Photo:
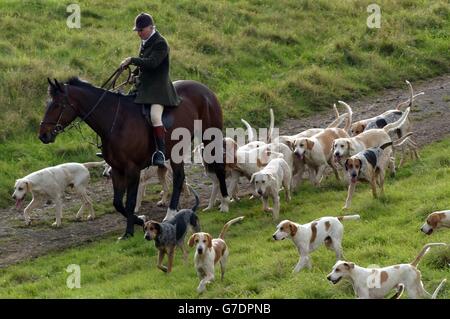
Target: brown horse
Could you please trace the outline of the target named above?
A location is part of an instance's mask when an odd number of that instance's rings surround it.
[[[151,164],[151,155],[155,150],[155,141],[152,134],[151,126],[142,114],[142,105],[135,104],[132,97],[108,91],[94,86],[77,78],[72,78],[62,85],[56,81],[52,83],[49,79],[49,95],[51,99],[48,103],[44,117],[40,125],[39,138],[45,144],[54,142],[56,136],[78,117],[93,129],[101,137],[103,158],[112,168],[112,177],[114,193],[113,205],[127,220],[126,230],[122,240],[134,234],[134,224],[143,225],[143,220],[134,215],[134,210],[139,182],[140,171]],[[180,105],[174,108],[166,108],[163,115],[163,122],[166,128],[166,158],[172,153],[173,146],[179,141],[171,138],[172,131],[177,128],[184,128],[189,131],[191,140],[194,136],[194,120],[201,120],[202,140],[205,144],[218,142],[222,151],[222,139],[212,140],[203,140],[204,131],[209,128],[223,129],[222,111],[217,98],[213,92],[203,84],[193,81],[187,80],[174,82],[174,86],[178,94],[182,99]],[[184,163],[176,161],[170,156],[173,173],[173,190],[168,211],[173,213],[177,210],[181,191],[185,176],[184,171]],[[222,205],[222,211],[228,211],[228,196],[225,181],[225,172],[224,163],[211,163],[209,168],[213,170],[220,182],[220,187],[223,198]],[[126,204],[123,206],[123,196],[127,193]]]

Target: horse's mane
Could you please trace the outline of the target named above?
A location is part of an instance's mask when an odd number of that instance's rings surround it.
[[[65,84],[88,89],[92,91],[100,92],[104,92],[106,90],[102,88],[92,84],[87,81],[83,80],[76,76],[73,76],[69,78],[62,84]],[[49,87],[49,92],[51,96],[53,96],[57,94],[57,89],[54,85]],[[126,95],[121,93],[113,92],[110,91],[106,94],[110,94],[119,95],[124,97],[135,98],[132,96]]]
[[[95,88],[100,89],[92,84],[75,76],[74,77],[70,77],[65,83],[71,85],[81,87]]]
[[[65,82],[66,84],[89,89],[96,90],[103,92],[105,89],[94,85],[90,83],[89,82],[79,78],[79,77],[74,76],[72,77],[71,77]],[[123,94],[120,94],[116,92],[110,92],[108,93],[115,94],[123,95]],[[124,95],[125,96],[127,96],[128,95]]]

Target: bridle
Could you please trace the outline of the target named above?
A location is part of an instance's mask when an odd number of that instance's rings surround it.
[[[68,85],[64,83],[64,94],[62,103],[58,103],[61,107],[61,111],[56,122],[46,121],[42,121],[40,122],[40,126],[45,125],[55,125],[51,133],[54,137],[60,133],[65,131],[65,127],[60,123],[64,113],[66,109],[71,108],[76,114],[78,111],[74,106],[69,100],[68,93]],[[74,126],[78,124],[73,124],[73,126]],[[69,129],[71,128],[70,126]]]
[[[60,103],[61,111],[56,122],[45,121],[41,121],[40,126],[45,125],[55,125],[51,133],[54,136],[59,135],[58,134],[71,129],[76,126],[79,126],[83,122],[93,113],[105,96],[107,92],[110,92],[110,89],[117,90],[121,87],[128,83],[131,77],[131,71],[129,67],[123,68],[119,67],[102,86],[101,88],[105,88],[109,81],[110,82],[109,86],[104,91],[96,103],[90,110],[89,112],[82,116],[79,116],[80,120],[77,122],[72,122],[68,127],[64,127],[60,122],[66,109],[71,108],[77,115],[80,111],[75,108],[75,106],[69,101],[68,88],[68,84],[64,84],[64,94],[62,103]],[[116,81],[121,74],[126,68],[128,71],[128,77],[126,81],[120,84],[117,88],[115,87]],[[112,128],[114,127],[115,122],[120,105],[120,98],[119,102]]]

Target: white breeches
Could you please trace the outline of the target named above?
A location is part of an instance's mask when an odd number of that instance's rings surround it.
[[[154,127],[163,125],[162,120],[163,106],[159,104],[152,104],[151,107],[150,112],[150,116],[152,124]]]

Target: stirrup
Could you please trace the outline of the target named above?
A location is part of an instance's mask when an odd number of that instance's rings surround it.
[[[164,153],[159,150],[158,150],[154,152],[151,159],[152,165],[161,166],[159,167],[164,167],[165,165],[165,158]],[[158,156],[159,153],[162,158],[163,159],[159,159],[157,157],[155,162],[155,156],[159,157]]]

